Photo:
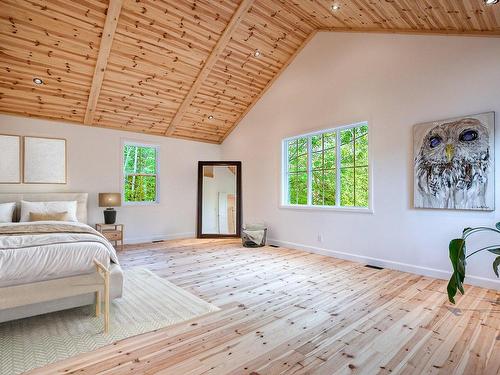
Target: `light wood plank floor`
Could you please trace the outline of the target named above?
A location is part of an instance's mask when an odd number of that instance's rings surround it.
[[[446,282],[396,271],[369,269],[360,264],[283,248],[244,249],[235,240],[178,240],[132,247],[120,253],[120,259],[125,269],[139,266],[148,268],[159,275],[222,308],[219,312],[165,329],[126,339],[108,347],[72,358],[34,372],[40,374],[72,373],[85,374],[261,374],[500,374],[500,292],[468,286],[465,296],[459,298],[456,306],[448,305],[445,292]]]

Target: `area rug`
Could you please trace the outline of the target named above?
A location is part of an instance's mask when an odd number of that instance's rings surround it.
[[[110,331],[107,335],[103,333],[103,318],[94,316],[94,306],[87,306],[4,323],[0,323],[0,374],[17,374],[82,353],[91,351],[121,339],[162,328],[212,312],[219,311],[218,307],[208,303],[143,268],[124,270],[124,290],[122,298],[112,301],[110,308]]]

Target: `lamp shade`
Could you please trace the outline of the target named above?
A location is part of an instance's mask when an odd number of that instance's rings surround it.
[[[116,207],[121,206],[121,194],[119,193],[99,193],[99,207]]]

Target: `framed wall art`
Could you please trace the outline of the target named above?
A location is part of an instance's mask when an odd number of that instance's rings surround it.
[[[35,137],[25,136],[24,141],[24,183],[29,184],[66,184],[67,180],[66,149],[66,139]]]
[[[0,184],[17,184],[21,183],[21,137],[16,135],[8,135],[0,134],[0,148],[1,152],[0,163]]]
[[[421,208],[475,210],[491,211],[495,209],[494,188],[494,135],[495,119],[494,112],[488,112],[479,114],[419,124],[414,126],[414,207]]]

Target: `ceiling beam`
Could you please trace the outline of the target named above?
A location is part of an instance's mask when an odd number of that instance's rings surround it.
[[[222,143],[253,107],[262,97],[266,92],[274,83],[279,77],[294,60],[296,57],[309,42],[314,36],[318,30],[313,30],[302,43],[295,51],[280,69],[266,85],[260,93],[254,97],[252,101],[245,110],[231,126],[224,135],[219,143]]]
[[[233,34],[241,22],[254,0],[242,0],[215,46],[211,52],[204,65],[194,82],[191,88],[185,97],[165,133],[167,135],[172,135],[184,116],[203,83],[207,78],[213,67],[231,39]]]
[[[117,25],[123,2],[123,0],[110,0],[104,25],[101,40],[99,51],[95,68],[84,119],[84,124],[88,125],[92,125],[98,100],[104,77]]]

